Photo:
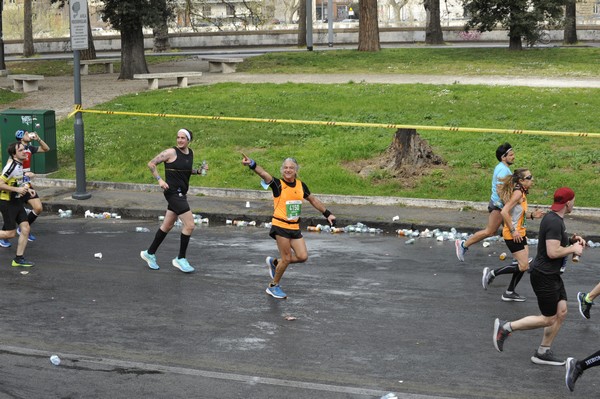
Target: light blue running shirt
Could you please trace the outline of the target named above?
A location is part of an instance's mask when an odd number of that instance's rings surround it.
[[[511,169],[502,162],[501,162],[495,167],[492,180],[492,188],[491,201],[497,208],[502,208],[504,205],[499,196],[497,190],[497,185],[499,184],[499,180],[509,175],[512,175]]]

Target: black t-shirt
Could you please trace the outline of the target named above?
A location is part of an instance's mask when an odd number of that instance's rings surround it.
[[[559,240],[561,246],[565,247],[569,245],[570,241],[567,233],[563,218],[559,216],[554,212],[550,211],[545,215],[540,223],[538,249],[536,257],[532,264],[532,268],[544,274],[560,274],[565,261],[565,257],[553,259],[549,258],[547,254],[546,239]]]

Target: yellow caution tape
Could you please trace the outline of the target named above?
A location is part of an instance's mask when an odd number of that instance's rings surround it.
[[[495,133],[506,134],[529,135],[575,136],[580,137],[596,137],[600,138],[600,133],[586,132],[553,131],[535,130],[509,129],[478,128],[439,126],[393,124],[350,122],[328,121],[294,120],[286,119],[270,119],[239,117],[213,116],[187,115],[169,114],[159,113],[155,114],[151,113],[127,112],[82,109],[81,105],[77,105],[74,111],[68,115],[70,117],[78,112],[87,113],[113,115],[155,117],[193,119],[199,119],[225,121],[295,124],[356,127],[382,128],[389,129],[409,129],[435,131],[466,132]]]

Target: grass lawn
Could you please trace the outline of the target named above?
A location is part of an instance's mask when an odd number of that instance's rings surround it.
[[[530,196],[530,202],[546,203],[554,188],[568,184],[577,190],[579,206],[594,206],[597,202],[600,150],[598,138],[509,135],[486,133],[435,132],[423,130],[418,131],[446,161],[446,165],[432,170],[420,179],[408,181],[395,178],[385,171],[376,171],[367,177],[360,177],[345,165],[379,156],[391,144],[394,129],[219,121],[195,119],[84,114],[86,133],[86,171],[89,180],[113,180],[151,183],[152,179],[145,165],[159,151],[174,144],[175,133],[179,127],[189,127],[197,136],[191,147],[196,150],[198,164],[205,158],[210,164],[210,174],[198,184],[216,187],[257,188],[257,178],[240,166],[241,150],[276,175],[283,159],[288,156],[297,157],[302,167],[301,174],[314,192],[361,195],[382,195],[452,199],[485,200],[488,195],[491,171],[497,162],[494,156],[495,147],[508,140],[517,150],[517,167],[530,167],[537,182]],[[122,97],[98,108],[111,111],[258,118],[412,124],[536,130],[591,131],[596,128],[595,110],[600,108],[600,89],[546,89],[518,87],[342,84],[330,85],[295,84],[240,84],[228,83],[172,91],[164,90]],[[70,120],[58,124],[61,169],[56,177],[74,177],[72,124]],[[128,148],[134,149],[123,156],[122,151]]]
[[[578,206],[599,207],[600,145],[599,138],[428,131],[424,129],[418,132],[445,161],[445,165],[429,170],[420,178],[400,179],[381,169],[363,177],[350,170],[349,165],[378,157],[389,146],[394,134],[394,129],[221,121],[203,119],[85,114],[86,174],[88,180],[154,183],[145,164],[163,149],[174,145],[178,127],[187,127],[195,133],[195,139],[191,146],[195,151],[197,165],[205,158],[210,166],[209,174],[195,183],[203,186],[259,189],[258,178],[240,164],[242,150],[276,176],[284,157],[294,156],[301,165],[300,175],[314,192],[356,195],[375,195],[486,201],[489,197],[491,174],[496,162],[494,151],[501,142],[509,141],[517,151],[515,167],[529,167],[536,179],[529,197],[530,203],[549,204],[555,188],[568,184],[577,192]],[[311,84],[246,84],[225,83],[182,90],[149,91],[116,99],[96,108],[110,111],[261,118],[466,127],[478,128],[600,132],[596,117],[600,106],[600,90],[451,85],[393,85],[354,83],[321,85]],[[400,57],[416,67],[393,73],[459,73],[476,67],[495,74],[518,74],[509,70],[519,64],[518,75],[541,76],[552,71],[553,76],[598,76],[599,49],[540,49],[523,51],[515,55],[503,49],[426,49],[396,49],[375,54],[341,51],[271,54],[247,60],[242,64],[246,70],[282,73],[319,72],[389,73],[387,66],[402,64],[399,58],[389,61],[386,57]],[[74,178],[73,120],[65,120],[57,124],[57,134],[60,170],[53,177]],[[327,60],[310,66],[310,59]],[[519,63],[510,57],[519,57]]]

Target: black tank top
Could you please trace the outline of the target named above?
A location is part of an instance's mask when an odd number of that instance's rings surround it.
[[[193,152],[191,148],[188,148],[189,152],[187,155],[180,151],[177,147],[173,147],[178,157],[172,163],[165,162],[165,173],[166,181],[169,186],[168,193],[179,193],[184,196],[187,192],[189,187],[189,181],[193,165]]]

